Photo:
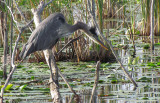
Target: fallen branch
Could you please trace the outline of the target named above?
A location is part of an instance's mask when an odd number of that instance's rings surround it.
[[[135,87],[139,87],[138,86],[134,80],[132,78],[123,65],[121,61],[116,54],[114,50],[112,45],[111,45],[110,41],[106,39],[102,32],[101,32],[97,22],[95,18],[92,14],[91,9],[89,9],[91,16],[98,31],[101,37],[106,41],[109,46],[117,61],[120,65],[122,69],[129,79],[133,84]],[[90,4],[90,0],[88,0],[89,6],[91,6]],[[92,7],[88,7],[90,8]]]
[[[69,84],[68,82],[65,78],[61,72],[59,68],[58,67],[58,72],[59,74],[62,78],[69,88],[74,94],[74,95],[78,95],[76,93]]]
[[[100,63],[101,65],[100,61],[98,61],[96,67],[96,72],[94,85],[92,91],[91,98],[90,99],[90,103],[94,103],[92,102],[94,97],[94,96],[97,85],[98,85],[99,75]]]

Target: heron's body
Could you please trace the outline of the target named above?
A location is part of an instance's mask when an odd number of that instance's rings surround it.
[[[81,22],[77,22],[75,25],[71,25],[66,23],[63,14],[59,13],[56,13],[52,14],[41,22],[38,26],[32,33],[27,42],[23,47],[22,51],[20,55],[21,58],[23,59],[33,52],[47,49],[51,49],[57,42],[60,38],[68,35],[79,29],[81,29],[87,33],[88,34],[90,34],[86,36],[88,36],[92,35],[93,37],[97,39],[98,36],[95,34],[95,30],[91,30],[87,25]]]
[[[44,50],[46,49],[50,49],[56,44],[59,39],[62,34],[63,36],[63,34],[61,31],[60,33],[60,29],[62,29],[62,25],[68,25],[65,22],[64,16],[62,14],[58,13],[53,13],[55,14],[52,14],[47,18],[42,21],[39,25],[32,33],[27,42],[24,46],[20,55],[23,59],[24,58],[30,54],[36,51]],[[51,34],[53,35],[50,35]]]

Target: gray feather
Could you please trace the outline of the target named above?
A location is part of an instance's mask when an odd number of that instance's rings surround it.
[[[61,35],[59,31],[58,31],[61,27],[61,25],[65,23],[65,20],[63,14],[59,13],[56,13],[52,14],[41,22],[38,27],[34,30],[29,38],[29,39],[25,45],[24,45],[21,54],[20,52],[20,57],[23,59],[30,54],[36,51],[44,50],[46,49],[50,49],[56,44],[59,39],[59,35]]]

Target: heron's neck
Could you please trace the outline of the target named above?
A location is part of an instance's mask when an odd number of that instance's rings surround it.
[[[87,33],[89,32],[89,28],[85,23],[81,22],[77,22],[77,23],[71,26],[70,29],[71,33],[72,33],[80,29]]]

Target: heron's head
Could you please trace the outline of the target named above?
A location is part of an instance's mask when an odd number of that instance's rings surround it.
[[[92,27],[89,29],[89,33],[86,33],[89,35],[86,35],[96,43],[100,45],[107,50],[108,50],[106,46],[104,44],[99,38],[96,31],[96,27]]]
[[[86,35],[96,43],[100,45],[107,50],[108,50],[106,46],[104,44],[99,38],[96,31],[96,27],[90,27],[86,24],[82,22],[78,22],[80,21],[76,22],[74,26],[73,25],[74,29],[73,31],[77,30],[78,29],[82,29],[85,33],[86,31]]]

